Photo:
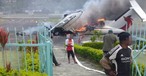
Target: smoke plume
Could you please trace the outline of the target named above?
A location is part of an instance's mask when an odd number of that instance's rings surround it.
[[[88,23],[93,22],[94,22],[99,18],[103,18],[103,17],[107,19],[114,19],[119,16],[130,7],[130,5],[128,1],[129,0],[89,0],[84,4],[83,8],[84,12],[82,16],[82,19],[86,20]]]

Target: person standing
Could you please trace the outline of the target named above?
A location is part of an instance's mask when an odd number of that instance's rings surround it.
[[[71,55],[74,61],[74,63],[77,63],[75,59],[74,50],[74,41],[69,33],[68,35],[67,33],[67,39],[65,41],[66,48],[68,59],[68,63],[70,63],[70,55]]]
[[[51,58],[53,58],[53,62],[55,65],[56,66],[60,66],[62,64],[57,62],[59,61],[57,61],[53,51],[52,52],[53,57]],[[51,38],[53,41],[53,35],[51,33]]]
[[[117,41],[117,37],[114,35],[112,30],[110,30],[109,29],[108,34],[104,35],[103,40],[103,49],[104,55],[114,47],[114,43]]]
[[[132,41],[132,38],[129,33],[125,32],[121,32],[123,33],[118,34],[119,40],[120,42],[121,43],[116,46],[104,56],[104,59],[106,60],[101,60],[100,62],[103,67],[106,71],[106,74],[108,74],[108,76],[130,76],[130,65],[132,62],[132,49],[128,46],[131,45]],[[110,63],[111,61],[111,65],[107,63],[109,59]]]

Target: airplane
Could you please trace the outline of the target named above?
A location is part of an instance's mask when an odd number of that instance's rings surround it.
[[[40,31],[38,30],[44,27],[46,27],[49,31],[47,32],[51,32],[55,35],[65,35],[65,33],[73,33],[73,31],[69,28],[72,27],[73,29],[74,25],[73,28],[71,25],[78,19],[79,19],[83,12],[82,10],[78,10],[69,14],[64,14],[64,18],[59,22],[56,24],[55,25],[49,22],[44,22],[38,23],[38,26],[29,28],[25,30],[21,31],[23,32],[18,32],[15,34],[20,35],[22,36],[23,34],[26,35],[33,34],[37,32],[38,31]]]
[[[77,24],[77,23],[82,15],[84,11],[83,10],[79,10],[71,13],[69,14],[65,14],[63,19],[59,22],[51,27],[49,26],[51,25],[46,24],[42,25],[49,28],[49,32],[50,31],[54,30],[56,31],[53,31],[53,34],[60,33],[63,31],[62,33],[66,33],[72,32],[72,33],[76,32],[83,33],[87,32],[88,30],[90,31],[94,30],[98,30],[102,32],[104,34],[108,33],[108,30],[113,30],[113,33],[119,33],[125,31],[127,31],[132,25],[134,21],[140,21],[145,22],[146,20],[146,15],[145,13],[139,5],[135,0],[130,0],[131,7],[129,7],[129,10],[128,10],[121,15],[121,16],[114,20],[110,20],[100,19],[98,20],[97,25],[92,25],[92,26],[89,24],[85,25],[81,25]],[[54,29],[60,29],[62,30],[60,31]],[[44,22],[43,22],[41,23],[46,23]]]

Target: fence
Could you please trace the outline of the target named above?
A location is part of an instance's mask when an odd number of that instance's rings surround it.
[[[4,49],[1,48],[2,52],[1,50],[2,55],[0,56],[2,56],[0,60],[1,64],[0,65],[2,67],[7,67],[8,63],[10,64],[11,68],[19,71],[21,70],[25,70],[26,72],[31,70],[33,72],[37,71],[41,73],[46,73],[47,75],[48,76],[53,76],[52,65],[52,41],[48,33],[49,33],[45,27],[41,27],[35,34],[28,34],[27,36],[25,32],[19,33],[18,32],[17,28],[14,29],[14,31],[9,31],[13,29],[11,28],[6,28],[7,32],[9,32],[8,41]],[[24,31],[23,27],[21,30],[22,31]]]
[[[131,70],[132,71],[131,74],[133,76],[146,76],[146,62],[144,61],[146,56],[145,54],[146,48],[146,27],[145,23],[137,22],[135,23],[134,23],[131,29],[133,31],[128,31],[132,34],[133,44],[132,48],[133,50],[133,64]]]

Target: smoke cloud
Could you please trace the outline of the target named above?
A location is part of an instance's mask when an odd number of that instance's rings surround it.
[[[103,17],[107,19],[114,19],[121,15],[124,11],[128,10],[128,7],[130,7],[129,1],[127,0],[91,0],[87,1],[83,7],[84,12],[82,16],[82,19],[86,20],[88,23],[93,22],[94,22],[99,18],[103,18]]]
[[[81,19],[84,24],[87,23],[92,23],[96,22],[98,18],[105,18],[109,20],[113,20],[117,18],[129,9],[130,5],[131,7],[129,0],[89,0],[84,4],[83,9],[84,13],[82,15]],[[146,7],[146,5],[143,3],[146,3],[146,0],[138,0],[138,2],[143,9]]]

